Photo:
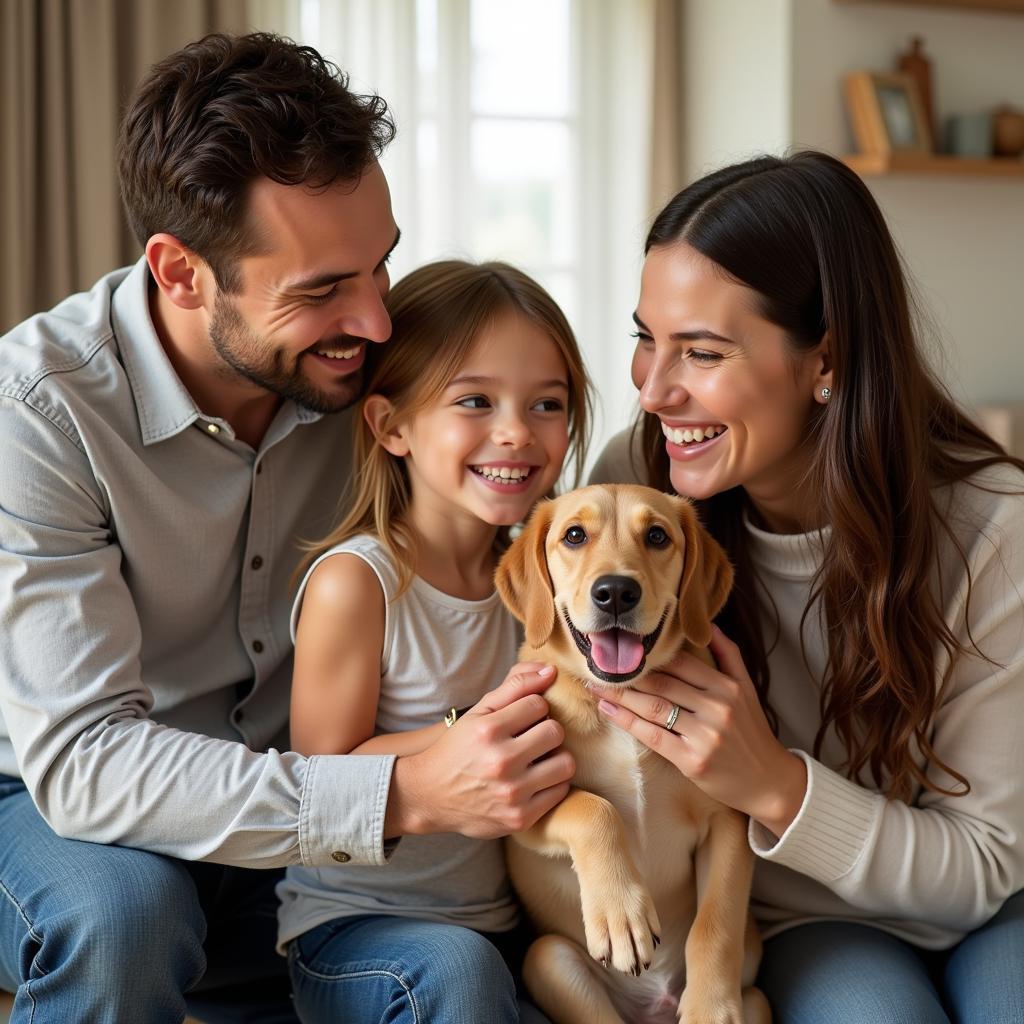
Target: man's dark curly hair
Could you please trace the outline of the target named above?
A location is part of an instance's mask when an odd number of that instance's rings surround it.
[[[248,186],[262,176],[282,184],[324,188],[336,182],[357,183],[365,169],[378,158],[396,132],[386,104],[379,96],[358,96],[349,91],[347,76],[312,48],[267,32],[237,36],[215,33],[190,44],[156,64],[139,85],[122,121],[118,150],[119,176],[122,196],[133,231],[143,246],[154,233],[168,232],[208,263],[221,290],[234,292],[239,287],[238,258],[260,251],[258,232],[246,219]]]

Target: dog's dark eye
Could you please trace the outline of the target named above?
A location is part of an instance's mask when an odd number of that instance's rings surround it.
[[[667,545],[669,541],[669,537],[666,531],[660,526],[653,526],[647,531],[646,541],[649,546],[657,548],[661,548]]]
[[[587,539],[587,535],[585,531],[582,527],[573,525],[567,530],[564,536],[565,543],[571,546],[578,546],[584,544]]]

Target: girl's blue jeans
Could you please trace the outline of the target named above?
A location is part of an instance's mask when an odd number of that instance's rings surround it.
[[[547,1019],[518,993],[513,971],[524,947],[520,934],[486,937],[468,928],[397,917],[363,916],[335,920],[308,931],[289,944],[289,961],[296,1007],[304,1024],[500,1024],[539,1024]]]

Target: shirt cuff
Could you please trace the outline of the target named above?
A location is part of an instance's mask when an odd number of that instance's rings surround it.
[[[829,886],[847,874],[856,864],[878,826],[886,798],[842,776],[800,750],[791,750],[805,762],[807,773],[807,788],[802,805],[790,826],[778,840],[768,829],[751,819],[748,828],[748,837],[751,848],[758,857],[796,870]]]
[[[350,863],[354,865],[384,865],[394,850],[394,843],[385,844],[382,836],[395,755],[316,755],[308,758],[299,811],[299,844],[302,864],[311,868]]]

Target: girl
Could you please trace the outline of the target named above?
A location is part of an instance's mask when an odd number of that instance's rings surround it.
[[[520,644],[517,629],[493,588],[493,570],[508,533],[555,484],[569,450],[580,472],[588,419],[589,387],[573,334],[557,305],[534,281],[506,264],[447,261],[422,267],[396,285],[387,301],[394,328],[388,345],[372,347],[354,464],[361,466],[351,513],[312,553],[294,605],[295,670],[291,716],[293,746],[302,753],[418,753],[439,738],[452,722],[504,678]],[[402,837],[386,866],[291,870],[281,886],[280,941],[288,950],[297,1007],[304,1021],[515,1021],[518,1017],[514,985],[498,948],[511,955],[518,914],[506,880],[501,843],[450,835]]]
[[[637,692],[606,693],[600,706],[610,719],[655,749],[709,794],[750,815],[750,844],[759,857],[753,903],[767,941],[759,984],[771,1000],[777,1022],[1024,1021],[1024,848],[1024,754],[1017,735],[1024,708],[1024,469],[958,409],[929,371],[916,344],[906,286],[893,241],[869,190],[846,166],[823,154],[806,152],[784,159],[762,158],[714,172],[677,195],[657,217],[647,240],[631,372],[643,411],[632,446],[622,434],[603,455],[594,478],[648,482],[695,498],[705,523],[730,554],[737,572],[734,590],[712,647],[720,671],[686,656]]]

